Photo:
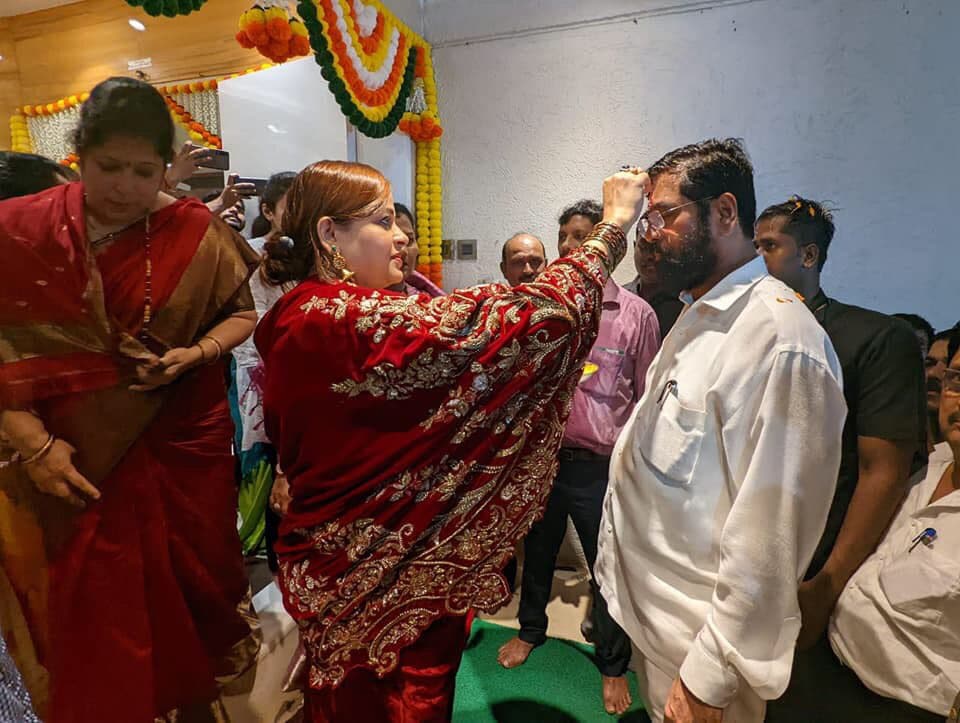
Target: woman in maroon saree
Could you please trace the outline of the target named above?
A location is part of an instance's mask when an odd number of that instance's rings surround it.
[[[624,230],[637,219],[647,178],[640,171],[618,174],[605,181],[605,220],[578,251],[548,268],[536,283],[511,289],[500,285],[478,287],[434,299],[382,291],[401,281],[406,237],[397,227],[389,185],[380,173],[359,164],[321,162],[302,171],[290,191],[283,229],[297,247],[316,248],[320,273],[281,299],[261,322],[254,337],[265,363],[264,420],[290,482],[292,502],[281,524],[278,552],[286,607],[299,624],[306,655],[308,721],[442,721],[451,718],[454,680],[466,639],[464,618],[471,609],[493,611],[508,598],[508,589],[501,570],[545,504],[573,389],[597,331],[603,285],[626,250]]]
[[[42,718],[49,723],[81,723],[226,720],[217,685],[251,666],[259,646],[249,613],[247,584],[237,531],[230,420],[219,358],[253,331],[255,317],[246,280],[253,253],[197,200],[176,200],[159,191],[173,139],[172,123],[161,96],[150,85],[122,77],[99,84],[83,107],[76,138],[84,181],[0,203],[0,431],[9,449],[0,473],[0,626]]]

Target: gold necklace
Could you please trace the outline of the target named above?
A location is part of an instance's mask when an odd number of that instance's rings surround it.
[[[149,329],[153,316],[152,267],[150,223],[150,211],[142,217],[122,228],[107,234],[90,243],[91,248],[96,248],[110,242],[142,221],[144,222],[145,274],[144,297],[144,303],[141,329],[138,335],[138,339],[145,343],[150,340]]]

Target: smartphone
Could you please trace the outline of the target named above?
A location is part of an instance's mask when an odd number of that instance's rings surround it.
[[[253,184],[256,188],[256,195],[261,196],[265,189],[268,180],[264,178],[250,178],[238,177],[235,183],[240,183]]]
[[[229,156],[229,152],[216,149],[209,149],[208,154],[208,159],[201,164],[204,168],[226,171],[230,169]]]

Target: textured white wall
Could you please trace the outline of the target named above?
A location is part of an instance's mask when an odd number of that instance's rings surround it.
[[[960,105],[956,47],[960,32],[960,3],[953,0],[750,0],[702,2],[628,0],[426,0],[426,36],[434,43],[444,135],[445,237],[479,239],[479,261],[447,263],[446,287],[499,278],[500,243],[515,231],[526,230],[542,236],[555,257],[556,215],[563,205],[584,196],[598,197],[602,178],[625,162],[647,164],[676,146],[712,136],[743,136],[754,161],[760,208],[796,192],[835,203],[838,228],[824,283],[833,296],[889,312],[914,310],[941,328],[960,318],[957,264],[960,252],[954,215]],[[624,280],[634,275],[628,259],[617,273]],[[603,17],[634,12],[634,18],[603,21]],[[496,39],[488,36],[516,31],[519,36]]]

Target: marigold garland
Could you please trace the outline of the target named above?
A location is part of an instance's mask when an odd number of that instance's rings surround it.
[[[440,141],[436,138],[431,140],[417,142],[416,159],[416,196],[415,203],[417,219],[417,233],[425,248],[417,270],[426,275],[435,283],[442,285],[443,258],[442,253],[442,194]]]
[[[381,138],[399,129],[416,142],[416,199],[418,235],[424,248],[418,269],[436,283],[442,284],[442,196],[440,140],[443,131],[439,118],[431,49],[428,43],[404,24],[378,0],[300,0],[298,10],[308,30],[317,63],[344,114],[364,135]]]
[[[308,55],[311,49],[307,29],[301,21],[291,16],[282,0],[263,0],[241,14],[236,39],[241,46],[248,49],[257,49],[260,53],[274,62],[281,63],[291,58]]]
[[[16,152],[33,153],[33,146],[32,142],[24,115],[18,112],[10,117],[11,149]]]
[[[211,148],[222,149],[222,141],[220,137],[209,132],[202,124],[195,120],[187,110],[169,96],[165,94],[164,98],[175,121],[186,129],[191,140],[195,143]]]
[[[127,0],[127,4],[133,7],[142,7],[147,14],[156,17],[163,16],[171,18],[181,15],[188,15],[193,12],[201,9],[207,0]]]
[[[19,109],[23,115],[29,117],[53,115],[63,111],[80,105],[89,98],[89,92],[72,95],[60,99],[54,102],[40,105],[26,105]]]
[[[256,67],[221,78],[158,86],[157,90],[164,96],[175,122],[180,123],[188,132],[193,141],[214,148],[222,148],[222,142],[217,134],[211,132],[195,119],[180,105],[175,102],[172,96],[190,94],[217,90],[219,82],[273,67],[274,63],[264,63]],[[26,105],[17,109],[10,119],[11,141],[12,150],[23,152],[35,152],[35,148],[26,119],[55,115],[80,106],[89,98],[89,91],[64,97],[52,103],[36,105]]]
[[[79,159],[78,155],[74,151],[65,158],[60,161],[61,165],[68,167],[75,171],[79,171]]]
[[[344,114],[365,135],[376,138],[388,136],[396,129],[406,109],[406,104],[414,85],[417,62],[417,36],[376,1],[371,7],[360,3],[364,20],[373,12],[383,17],[362,35],[359,27],[368,27],[365,22],[358,25],[356,0],[300,0],[298,10],[309,32],[310,41],[322,73]],[[375,42],[381,46],[371,54],[366,51]],[[367,38],[366,44],[360,41],[361,36]],[[380,26],[379,39],[374,36]]]

